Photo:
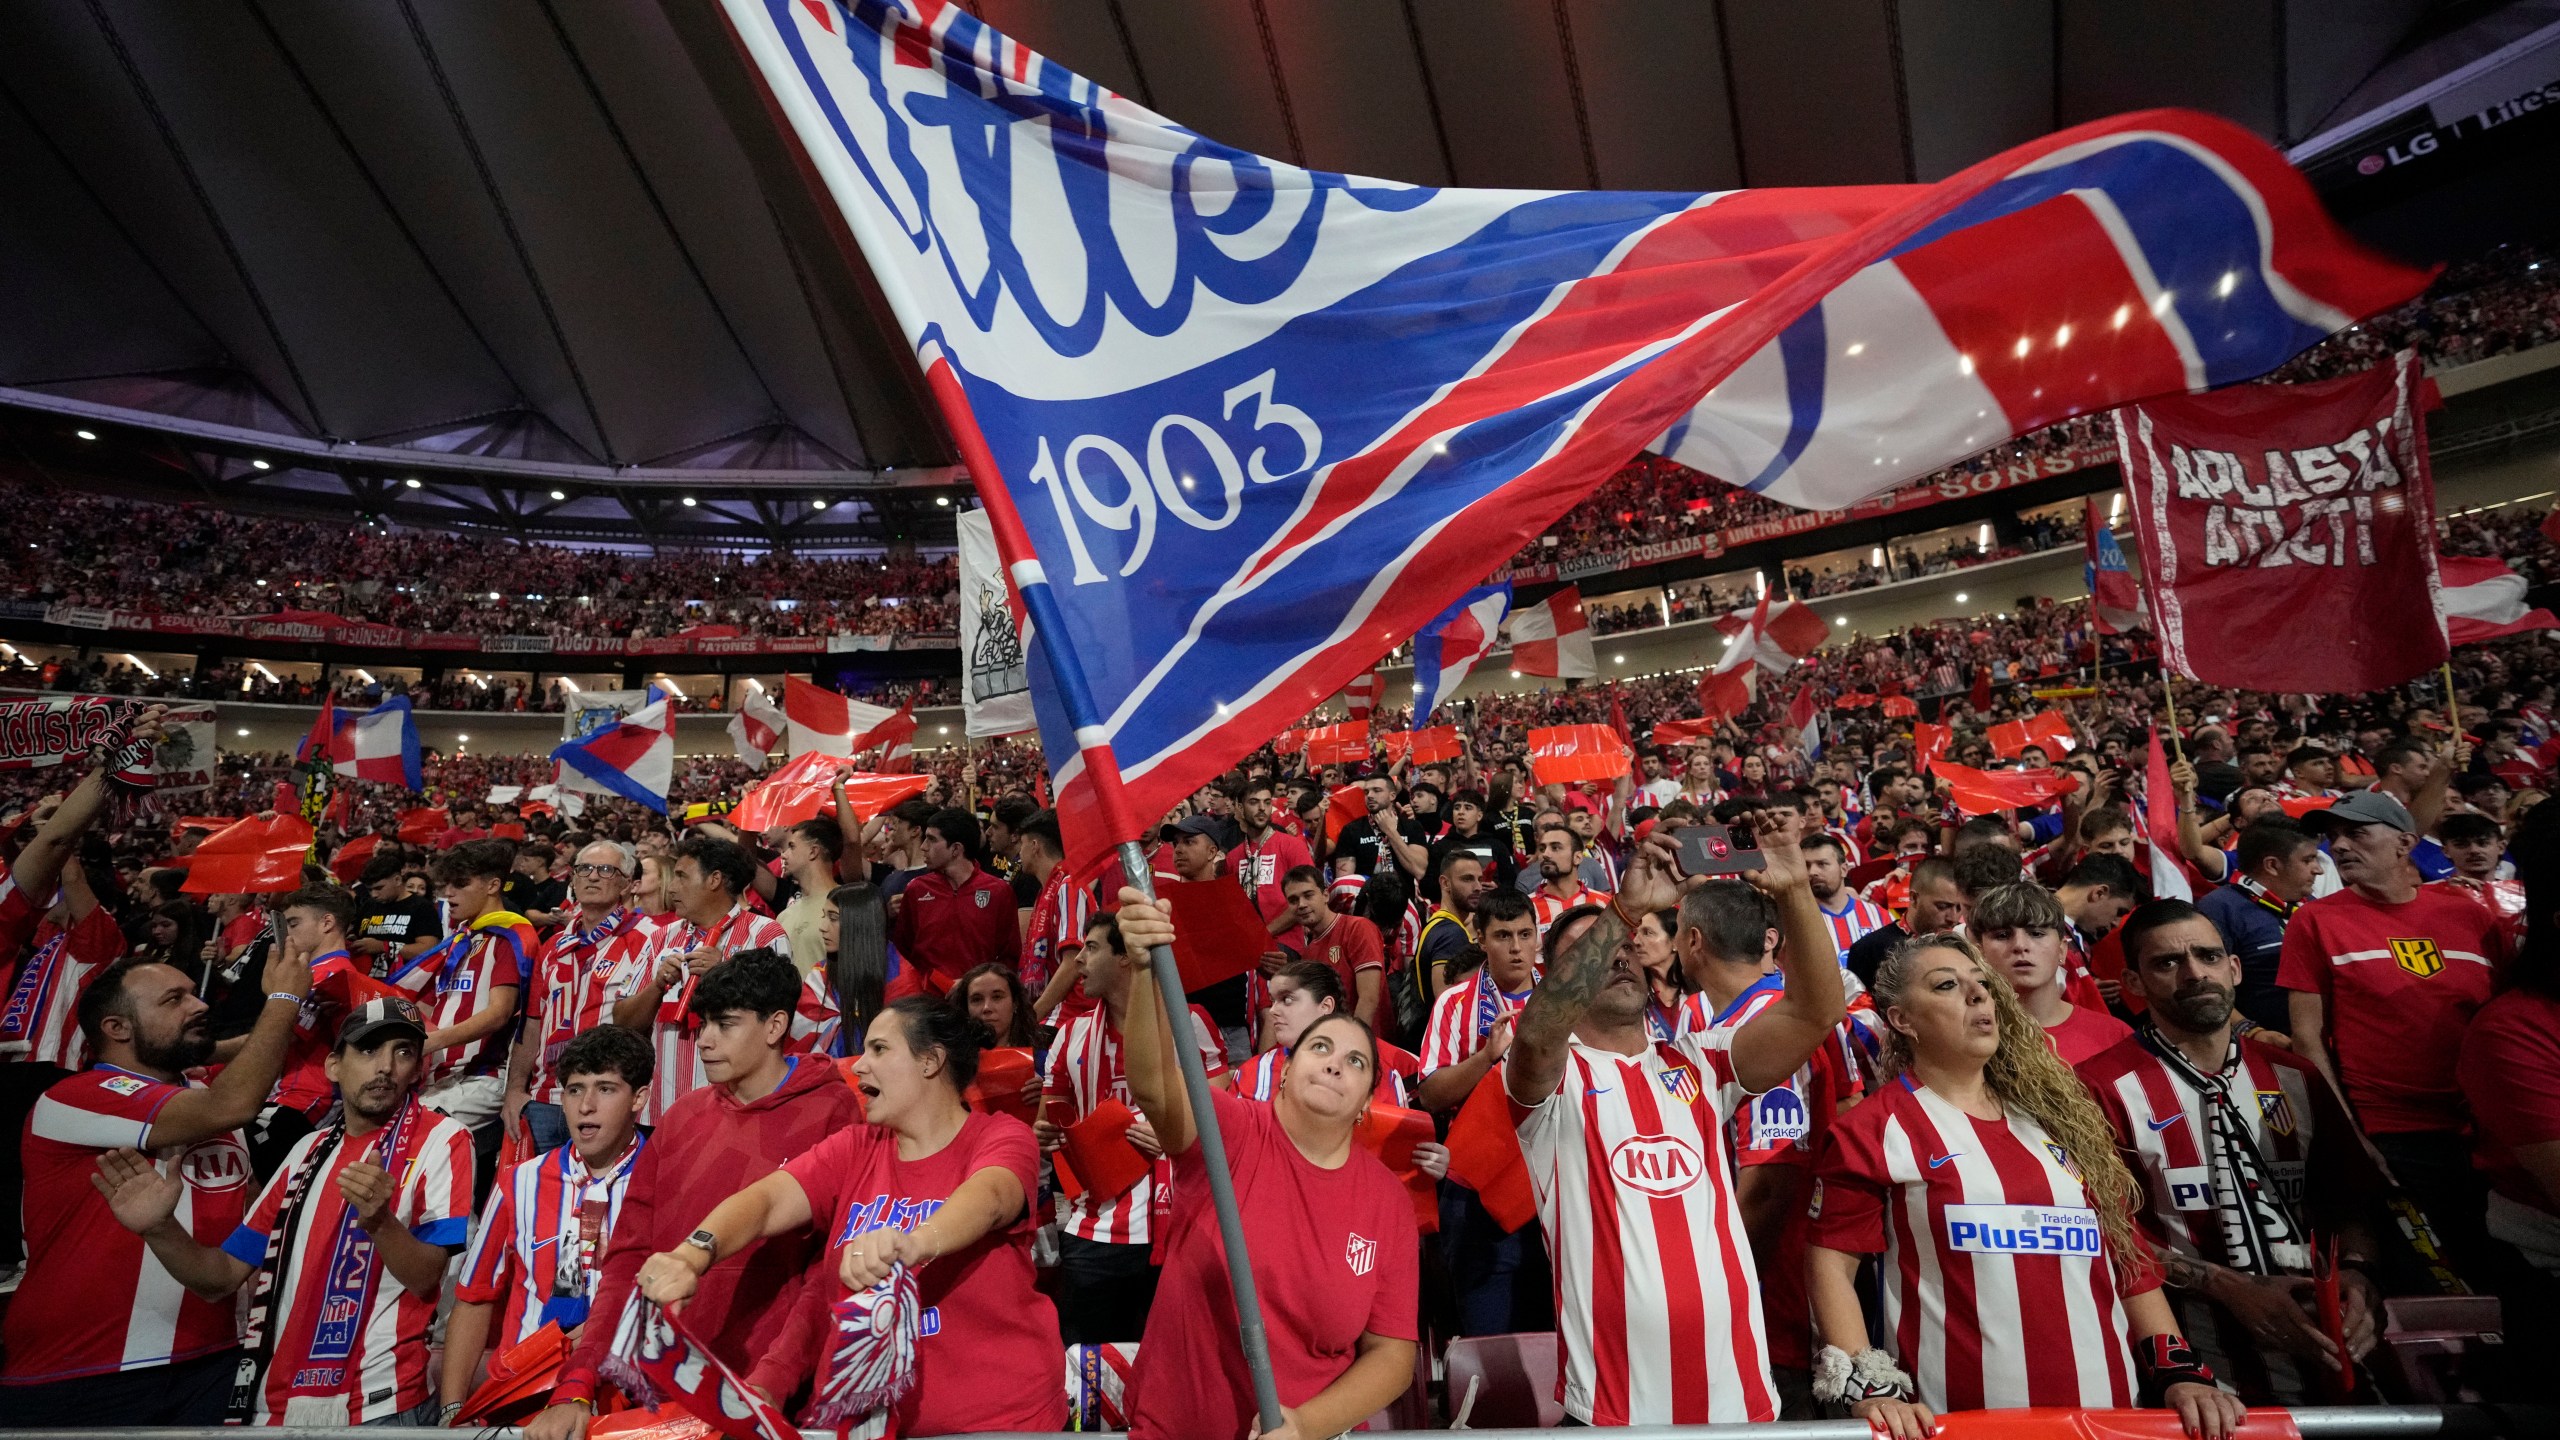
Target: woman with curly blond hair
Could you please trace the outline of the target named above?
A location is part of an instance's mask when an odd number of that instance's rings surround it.
[[[1806,1281],[1818,1338],[1815,1393],[1905,1440],[1923,1440],[1938,1413],[1982,1408],[2170,1406],[2199,1440],[2225,1440],[2244,1413],[2180,1338],[2149,1255],[2131,1225],[2138,1192],[2103,1115],[2005,980],[1962,935],[1941,932],[1905,940],[1878,969],[1872,996],[1888,1027],[1883,1089],[1832,1127],[1816,1164]],[[1883,1348],[1870,1348],[1855,1284],[1864,1255],[1881,1255],[1885,1298]]]

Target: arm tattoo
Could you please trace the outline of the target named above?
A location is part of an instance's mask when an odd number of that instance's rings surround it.
[[[1524,1044],[1543,1054],[1560,1050],[1594,999],[1611,978],[1612,954],[1626,935],[1626,928],[1614,912],[1604,912],[1547,970],[1515,1023],[1515,1044]]]
[[[2211,1279],[2214,1267],[2198,1259],[2173,1253],[2163,1253],[2159,1257],[2164,1284],[2169,1288],[2193,1292],[2202,1292]]]

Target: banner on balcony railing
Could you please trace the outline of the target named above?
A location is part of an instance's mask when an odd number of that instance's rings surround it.
[[[405,629],[315,612],[295,611],[260,617],[161,613],[25,601],[0,601],[0,620],[36,621],[86,631],[197,638],[213,637],[390,651],[419,650],[450,654],[606,656],[780,656],[852,651],[906,651],[956,649],[960,639],[953,630],[871,634],[618,636],[608,635],[477,634]]]

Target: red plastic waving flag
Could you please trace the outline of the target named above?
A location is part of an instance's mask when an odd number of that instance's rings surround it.
[[[1629,772],[1632,758],[1627,746],[1606,723],[1536,728],[1528,733],[1533,776],[1539,785],[1611,779]]]
[[[1370,743],[1367,724],[1363,722],[1343,722],[1306,731],[1304,745],[1307,762],[1312,765],[1356,764],[1369,759]]]
[[[2073,775],[2050,769],[1984,771],[1940,760],[1932,766],[1936,775],[1948,783],[1950,797],[1961,812],[1971,817],[1999,810],[2039,805],[2076,789],[2078,782]]]
[[[1365,817],[1368,812],[1366,792],[1361,785],[1348,785],[1336,789],[1329,795],[1324,821],[1324,839],[1329,847],[1335,842],[1343,828],[1352,822]]]
[[[921,774],[880,775],[856,771],[853,759],[814,751],[798,755],[774,773],[750,787],[727,819],[744,833],[754,833],[820,816],[832,803],[832,786],[839,773],[846,779],[847,797],[858,818],[865,820],[927,789],[931,777]]]
[[[1511,1116],[1511,1102],[1505,1093],[1502,1066],[1496,1065],[1481,1078],[1453,1121],[1446,1142],[1450,1152],[1449,1179],[1476,1191],[1488,1214],[1506,1230],[1518,1230],[1536,1219],[1535,1191]]]
[[[1949,726],[1927,722],[1916,722],[1913,728],[1914,764],[1921,769],[1933,768],[1939,757],[1945,753],[1952,739]]]
[[[1885,695],[1880,702],[1881,714],[1891,718],[1912,718],[1918,716],[1919,710],[1917,702],[1905,695]]]
[[[1713,739],[1717,723],[1712,717],[1693,720],[1668,720],[1655,723],[1651,733],[1652,742],[1656,747],[1702,743]]]
[[[405,844],[426,845],[450,826],[449,809],[442,807],[424,807],[401,811],[398,816],[398,839]]]
[[[2022,720],[2006,722],[1988,727],[1986,736],[1995,753],[2005,758],[2016,758],[2030,745],[2040,746],[2051,756],[2063,754],[2078,742],[2068,718],[2056,711],[2046,710]]]
[[[1158,894],[1182,916],[1173,948],[1186,994],[1252,969],[1266,949],[1274,947],[1264,922],[1245,892],[1230,880],[1159,882]]]
[[[1418,731],[1390,731],[1381,734],[1378,738],[1390,761],[1402,761],[1408,758],[1416,765],[1457,759],[1462,753],[1462,743],[1455,725],[1433,727]]]
[[[181,889],[188,893],[252,893],[294,889],[302,882],[302,866],[315,837],[311,824],[292,814],[266,819],[247,817],[208,837],[192,852],[188,875]]]

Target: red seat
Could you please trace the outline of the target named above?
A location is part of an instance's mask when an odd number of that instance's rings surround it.
[[[1453,1425],[1463,1413],[1469,1429],[1552,1429],[1565,1419],[1559,1395],[1560,1361],[1558,1337],[1550,1331],[1461,1338],[1451,1341],[1446,1356],[1445,1409]]]

